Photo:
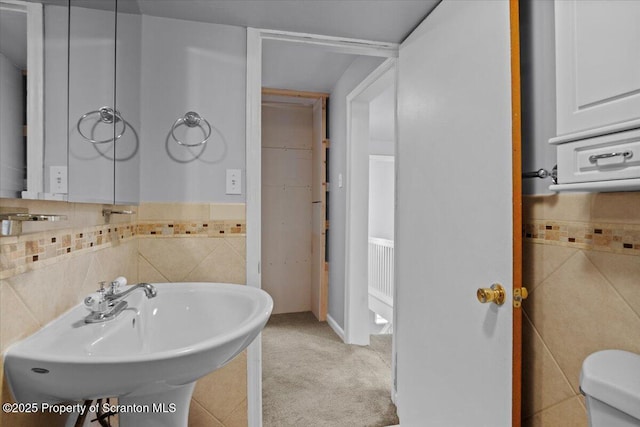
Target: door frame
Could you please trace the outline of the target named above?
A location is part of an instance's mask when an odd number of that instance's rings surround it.
[[[249,27],[247,31],[246,112],[246,216],[246,285],[261,288],[261,102],[262,80],[262,40],[274,40],[320,46],[339,53],[372,56],[390,58],[397,57],[399,44],[310,34],[253,28]],[[253,427],[262,427],[262,366],[261,335],[247,349],[247,386],[248,426]]]
[[[521,56],[519,8],[519,0],[509,0],[511,61],[512,145],[512,192],[513,200],[512,204],[513,246],[512,250],[513,258],[513,290],[522,289],[523,285],[522,220],[522,130],[521,117],[522,113],[521,98],[522,94],[521,87],[521,69],[520,64]],[[522,308],[513,306],[512,319],[512,422],[512,427],[519,427],[522,421]]]
[[[367,284],[368,268],[367,248],[368,234],[368,222],[362,219],[368,217],[369,172],[369,102],[391,85],[396,85],[397,58],[388,58],[373,71],[347,95],[346,177],[347,181],[346,192],[345,255],[345,293],[344,332],[345,342],[349,344],[369,345],[368,315],[368,288]]]

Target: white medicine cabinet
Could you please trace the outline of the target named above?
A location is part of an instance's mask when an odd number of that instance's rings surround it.
[[[140,100],[141,16],[137,2],[119,0],[0,0],[0,141],[0,198],[15,198],[129,205],[139,203]]]
[[[558,162],[558,184],[549,188],[558,191],[621,191],[640,190],[640,1],[604,0],[589,1],[575,0],[556,0],[555,6],[556,80],[557,136],[549,141],[557,146]]]
[[[139,153],[140,111],[139,90],[140,82],[141,16],[131,3],[117,0],[104,0],[96,3],[84,0],[69,0],[69,70],[68,143],[68,159],[69,177],[68,200],[74,202],[83,202],[117,204],[137,204],[139,200]]]

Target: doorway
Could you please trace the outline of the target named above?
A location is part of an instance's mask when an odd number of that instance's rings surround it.
[[[387,59],[354,89],[347,97],[347,149],[348,179],[351,184],[347,188],[346,239],[345,306],[345,342],[361,345],[369,345],[372,321],[375,325],[376,314],[393,323],[394,263],[393,249],[394,221],[393,217],[395,186],[395,134],[396,74],[395,59]]]
[[[311,311],[317,320],[326,321],[328,282],[328,268],[325,257],[326,219],[326,152],[329,142],[326,137],[326,107],[328,94],[269,88],[262,89],[262,251],[263,255],[262,286],[274,299],[274,314]]]
[[[262,197],[261,192],[261,177],[262,149],[261,138],[262,124],[261,100],[263,56],[263,41],[275,40],[298,45],[321,47],[325,51],[329,51],[349,55],[364,55],[383,59],[397,56],[398,45],[393,43],[379,42],[364,42],[360,40],[356,43],[351,40],[324,36],[255,29],[249,27],[247,34],[247,143],[246,151],[247,171],[247,285],[262,287],[262,266],[264,259],[261,250],[262,231],[261,210]],[[260,392],[262,384],[262,346],[261,339],[257,338],[248,349],[248,387],[249,425],[261,425],[262,404]]]

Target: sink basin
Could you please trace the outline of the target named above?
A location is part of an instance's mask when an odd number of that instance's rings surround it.
[[[259,289],[246,286],[216,283],[156,283],[157,297],[147,299],[143,292],[134,291],[127,297],[128,307],[114,319],[103,323],[85,323],[84,319],[88,312],[83,305],[78,305],[26,339],[13,345],[6,352],[4,365],[6,378],[16,400],[21,402],[57,403],[118,396],[120,405],[139,405],[138,409],[149,409],[145,412],[120,410],[120,426],[186,426],[190,399],[196,380],[226,364],[250,344],[266,324],[273,307],[273,301],[267,293]]]

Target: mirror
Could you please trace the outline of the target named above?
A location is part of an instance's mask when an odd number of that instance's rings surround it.
[[[0,180],[0,197],[37,199],[116,204],[137,204],[139,200],[140,59],[141,31],[141,16],[136,2],[109,0],[47,0],[42,4],[17,0],[0,0]]]
[[[0,101],[0,197],[65,200],[66,191],[55,194],[51,187],[51,170],[65,172],[67,164],[66,132],[67,110],[67,26],[68,14],[66,1],[47,1],[47,5],[17,0],[0,0]]]
[[[126,132],[125,122],[115,107],[115,52],[116,0],[87,1],[83,0],[70,0],[69,7],[69,102],[68,131],[69,201],[78,202],[112,203],[115,197],[114,182],[114,162],[115,146]]]
[[[70,0],[69,12],[69,201],[117,204],[137,204],[139,200],[139,145],[140,107],[139,103],[140,73],[141,16],[135,9],[137,3],[112,0]]]
[[[137,2],[127,1],[117,1],[116,62],[115,86],[116,90],[115,103],[116,107],[126,122],[126,131],[117,141],[115,148],[114,183],[115,187],[114,203],[127,205],[138,204],[140,191],[139,150],[140,144],[139,135],[141,122],[140,91],[141,68],[142,18]]]

